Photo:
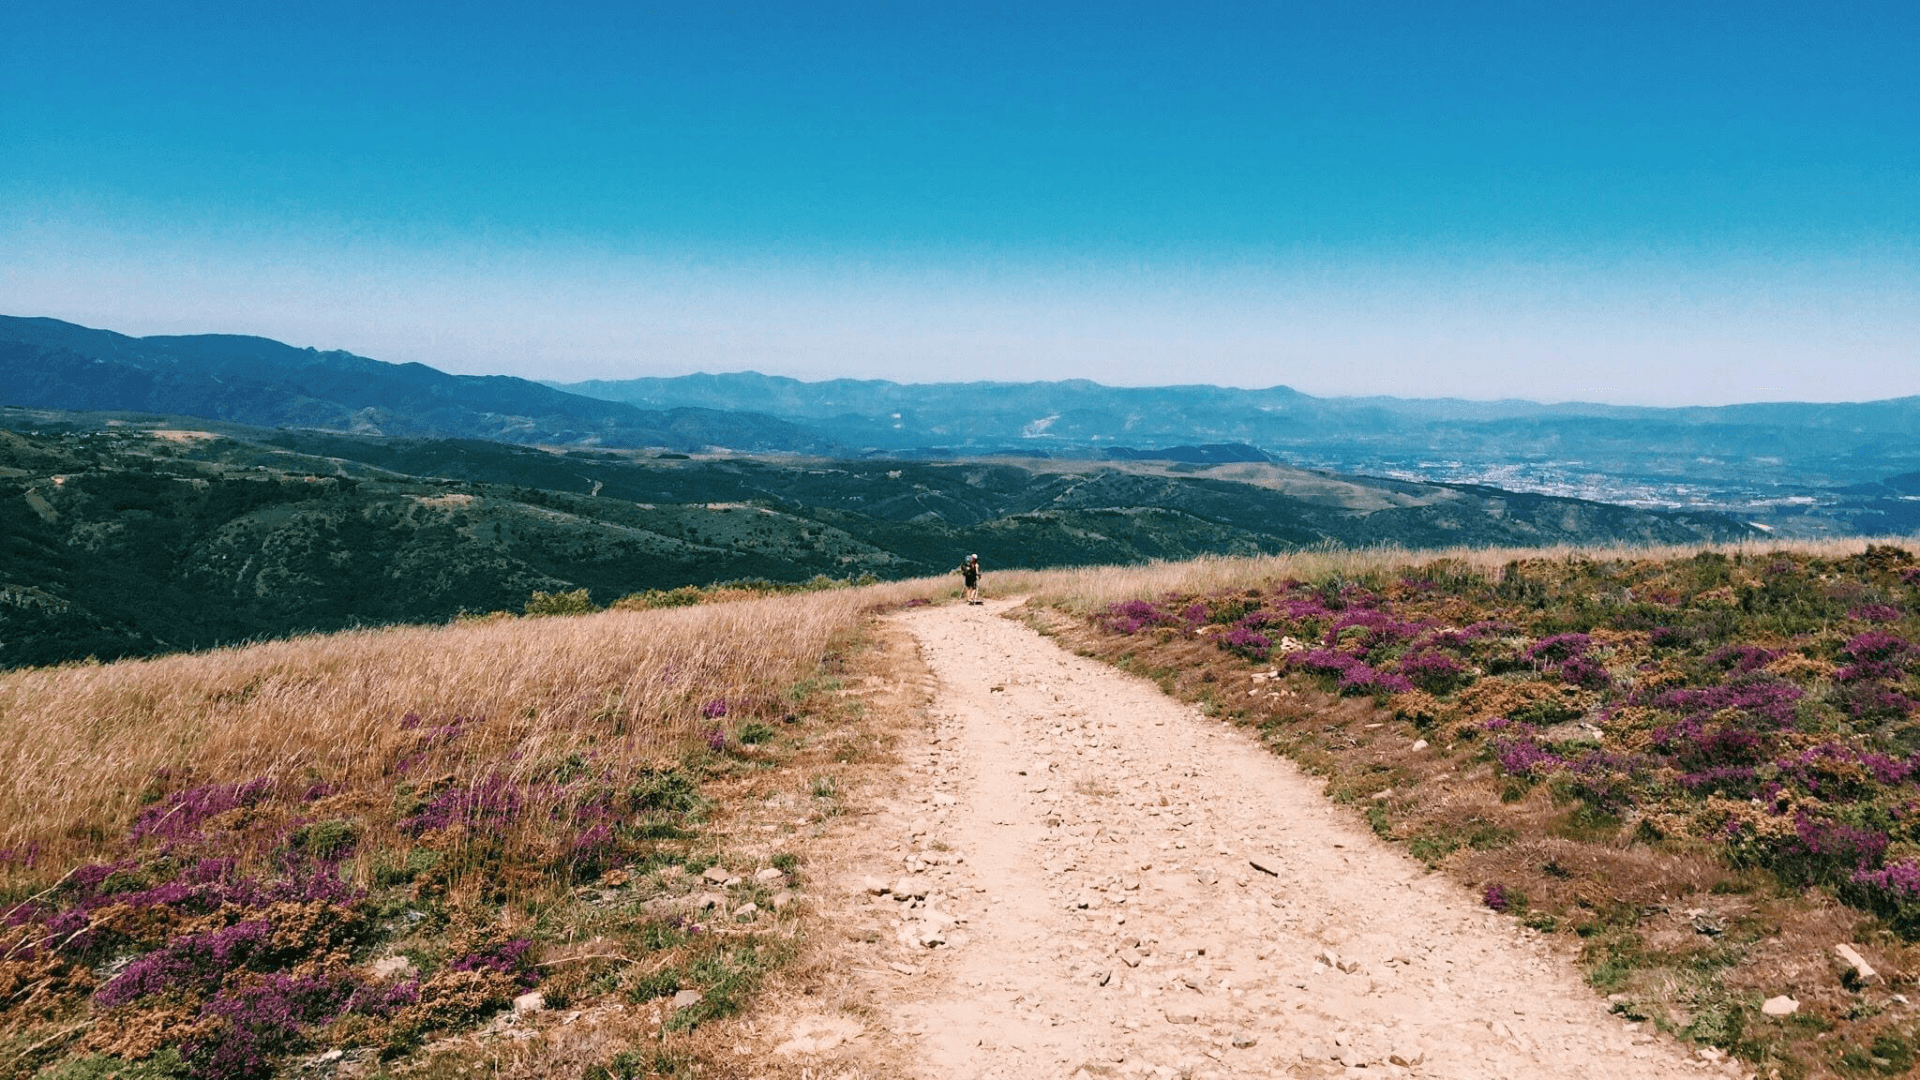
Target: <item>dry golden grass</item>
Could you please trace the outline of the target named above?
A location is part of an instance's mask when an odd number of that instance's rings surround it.
[[[1257,557],[1206,556],[1188,561],[1096,566],[1037,571],[1012,570],[990,574],[987,582],[994,595],[1030,595],[1038,603],[1084,615],[1118,602],[1175,592],[1200,594],[1241,588],[1249,582],[1292,577],[1307,581],[1360,577],[1396,568],[1451,559],[1464,571],[1497,577],[1502,567],[1516,559],[1672,559],[1707,551],[1749,555],[1785,551],[1835,558],[1860,553],[1871,544],[1911,545],[1912,537],[1815,539],[1811,540],[1760,539],[1728,544],[1637,546],[1630,545],[1421,549],[1390,547],[1356,548],[1321,548]]]
[[[435,755],[434,770],[465,783],[502,768],[526,771],[573,754],[595,754],[612,765],[677,757],[714,724],[702,711],[712,701],[775,703],[873,609],[935,595],[947,582],[933,579],[685,608],[351,632],[104,665],[76,665],[0,673],[0,851],[35,852],[31,870],[16,855],[4,869],[12,877],[73,865],[125,830],[159,775],[168,789],[265,777],[277,782],[311,780],[349,791],[385,787],[381,776],[418,736],[400,727],[409,712],[435,727],[462,717],[477,719]]]

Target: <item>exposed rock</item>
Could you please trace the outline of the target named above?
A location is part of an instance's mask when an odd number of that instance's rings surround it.
[[[1258,1040],[1256,1036],[1248,1032],[1242,1031],[1232,1034],[1231,1043],[1235,1048],[1244,1049],[1250,1048],[1257,1044]]]
[[[1765,1001],[1761,1007],[1762,1013],[1768,1016],[1777,1017],[1784,1017],[1797,1012],[1800,1003],[1789,995],[1779,995]]]
[[[371,966],[371,975],[378,980],[402,980],[417,974],[417,969],[413,961],[406,956],[390,955],[374,960]]]
[[[785,873],[776,868],[768,867],[758,870],[754,876],[755,880],[762,883],[770,883],[781,880],[785,877]]]
[[[736,920],[745,921],[755,918],[760,910],[756,904],[750,902],[741,905],[733,910],[733,916]]]
[[[1191,1012],[1181,1011],[1168,1011],[1165,1015],[1166,1022],[1177,1025],[1186,1025],[1196,1023],[1198,1019],[1197,1015]]]
[[[1427,749],[1429,745],[1426,739],[1418,739],[1411,745],[1410,749],[1414,751],[1421,751]]]
[[[891,892],[891,885],[882,879],[872,876],[866,876],[863,881],[863,891],[869,895],[885,895]]]
[[[707,868],[701,876],[704,880],[716,884],[724,884],[730,876],[729,872],[723,867],[716,865]]]
[[[1842,966],[1842,979],[1850,986],[1861,986],[1871,983],[1878,977],[1877,972],[1851,944],[1836,944],[1832,949]]]
[[[669,1004],[672,1009],[677,1010],[688,1008],[698,1004],[703,1000],[703,996],[700,992],[690,989],[683,989],[676,993],[670,1000]]]
[[[514,998],[512,1002],[512,1011],[516,1014],[529,1014],[543,1011],[546,1007],[546,999],[540,991],[530,991]]]

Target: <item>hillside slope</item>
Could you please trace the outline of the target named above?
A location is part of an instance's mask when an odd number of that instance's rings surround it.
[[[1681,542],[1738,538],[1751,530],[1716,515],[1666,515],[1545,496],[1324,475],[1247,462],[1220,466],[1030,462],[863,462],[549,451],[476,440],[395,440],[214,425],[210,431],[149,417],[14,413],[0,443],[0,549],[0,666],[134,655],[362,624],[448,620],[462,611],[519,610],[531,592],[585,589],[602,605],[631,592],[740,579],[897,578],[944,572],[969,551],[981,552],[991,570],[1283,551],[1317,544],[1425,547],[1502,544]]]

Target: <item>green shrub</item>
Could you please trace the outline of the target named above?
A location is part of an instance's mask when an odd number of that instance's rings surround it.
[[[565,592],[550,593],[536,590],[525,605],[524,612],[528,617],[543,617],[587,614],[599,610],[592,604],[588,589],[583,588]]]
[[[343,819],[332,819],[302,826],[293,832],[289,838],[290,846],[320,860],[331,861],[357,844],[360,838],[358,827],[354,822]]]
[[[637,810],[684,814],[692,812],[698,808],[700,801],[699,787],[696,781],[678,768],[648,769],[628,788],[628,796]]]

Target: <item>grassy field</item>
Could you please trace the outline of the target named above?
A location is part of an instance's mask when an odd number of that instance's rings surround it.
[[[860,683],[899,676],[864,645],[873,612],[949,596],[957,578],[781,595],[685,591],[637,596],[622,610],[316,636],[191,655],[0,673],[0,1077],[257,1079],[300,1064],[341,1076],[527,1076],[730,1075],[747,1066],[711,1040],[802,948],[809,830],[837,810],[851,772],[885,757],[883,724],[861,714]],[[1785,1077],[1896,1075],[1912,1069],[1920,1033],[1908,995],[1920,964],[1920,648],[1920,564],[1904,545],[1860,542],[1710,548],[1303,552],[1286,556],[987,575],[988,595],[1033,595],[1027,615],[1081,650],[1149,676],[1326,777],[1330,794],[1487,904],[1577,948],[1617,1011]],[[1836,960],[1835,944],[1855,946],[1879,971],[1864,982]],[[573,593],[537,598],[530,611],[575,612]],[[1779,994],[1798,1003],[1786,1018],[1759,1011]]]
[[[1269,745],[1327,778],[1329,793],[1433,867],[1459,877],[1482,902],[1540,933],[1567,936],[1616,1011],[1783,1077],[1906,1075],[1920,1052],[1920,1018],[1909,999],[1920,964],[1920,626],[1920,562],[1905,541],[1705,548],[1529,551],[1344,552],[1053,573],[994,585],[1031,591],[1051,616],[1035,620],[1083,651],[1143,674],[1223,719],[1255,728]],[[1865,978],[1834,950],[1850,945],[1877,971]],[[1763,1002],[1791,996],[1791,1014],[1767,1015]]]
[[[943,580],[564,618],[508,618],[287,640],[209,653],[0,673],[0,1076],[265,1078],[293,1057],[329,1046],[352,1051],[328,1067],[350,1073],[454,1074],[454,1037],[500,1016],[509,1005],[588,1008],[622,1002],[620,1053],[566,1058],[568,1070],[672,1073],[682,1067],[665,1038],[740,1008],[755,981],[791,947],[793,902],[804,872],[792,852],[731,846],[712,828],[755,794],[781,791],[784,836],[832,805],[831,767],[864,754],[839,685],[870,612],[945,591]],[[523,1060],[519,1075],[550,1075],[551,1058]]]

